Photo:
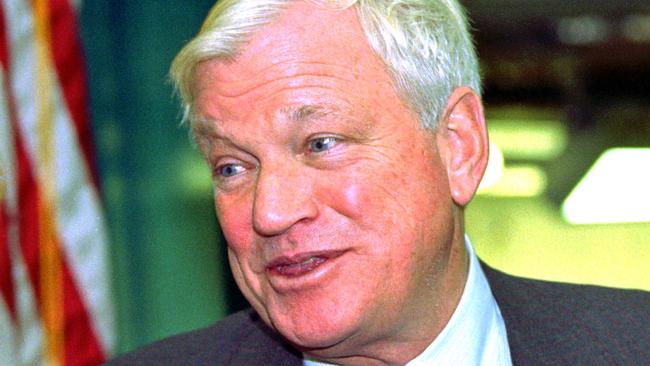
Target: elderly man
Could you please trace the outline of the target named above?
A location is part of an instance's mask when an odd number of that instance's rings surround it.
[[[536,364],[650,364],[650,298],[644,293],[552,284],[513,278],[482,265],[473,252],[463,227],[463,208],[472,199],[486,167],[488,142],[479,91],[477,62],[462,10],[453,0],[369,1],[223,0],[210,12],[199,34],[176,56],[171,73],[182,97],[188,121],[214,176],[216,213],[228,243],[229,259],[237,284],[254,309],[235,314],[209,328],[168,339],[115,361],[119,364],[266,365],[483,365]]]

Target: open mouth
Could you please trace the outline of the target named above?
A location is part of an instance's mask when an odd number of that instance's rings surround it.
[[[288,277],[295,277],[303,275],[312,271],[324,263],[341,255],[344,251],[327,251],[323,252],[318,252],[306,253],[288,257],[284,256],[275,259],[267,266],[267,270],[273,274]]]

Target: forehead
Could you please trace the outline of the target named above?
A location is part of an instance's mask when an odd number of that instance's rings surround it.
[[[304,1],[295,1],[274,21],[256,30],[232,61],[210,60],[199,65],[195,86],[198,104],[201,95],[211,94],[209,99],[220,98],[235,98],[265,87],[270,83],[277,83],[284,80],[287,88],[299,87],[315,83],[327,87],[336,84],[348,83],[353,84],[365,83],[364,87],[371,90],[392,89],[392,83],[383,64],[370,48],[354,8],[340,10],[323,8]],[[362,92],[359,90],[350,90],[346,85],[346,93]],[[313,80],[320,76],[318,81]]]
[[[305,1],[294,1],[279,16],[275,21],[257,30],[240,51],[231,66],[244,65],[252,69],[263,70],[272,65],[288,62],[316,62],[321,61],[353,67],[365,56],[374,58],[354,8],[350,8],[343,10],[327,8],[315,5]]]

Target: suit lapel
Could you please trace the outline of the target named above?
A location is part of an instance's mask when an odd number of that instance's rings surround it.
[[[291,347],[276,333],[269,329],[255,313],[252,325],[240,339],[238,350],[232,353],[232,357],[226,364],[236,366],[298,366],[302,365],[302,357],[301,353]]]

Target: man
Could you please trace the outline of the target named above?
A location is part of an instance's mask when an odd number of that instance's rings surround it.
[[[513,278],[480,265],[463,230],[463,208],[471,200],[486,167],[488,143],[480,97],[476,59],[461,8],[451,0],[369,1],[228,0],[219,2],[207,17],[199,35],[182,50],[172,65],[172,76],[182,96],[188,121],[214,175],[216,212],[228,244],[229,260],[238,285],[254,310],[238,313],[209,328],[166,340],[115,361],[128,364],[320,365],[325,364],[370,365],[650,364],[650,297],[642,293],[553,284]]]

